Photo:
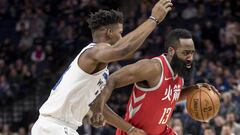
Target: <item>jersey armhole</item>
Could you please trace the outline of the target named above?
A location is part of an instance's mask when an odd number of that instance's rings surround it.
[[[160,63],[162,68],[162,71],[160,79],[157,85],[153,87],[149,88],[144,88],[140,86],[137,85],[137,83],[134,84],[136,88],[142,91],[153,91],[158,89],[161,85],[163,80],[164,70],[162,60],[158,57],[152,59],[156,59],[159,60]]]

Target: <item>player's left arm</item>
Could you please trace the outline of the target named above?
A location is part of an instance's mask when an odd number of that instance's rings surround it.
[[[201,87],[205,87],[209,89],[207,90],[212,90],[216,93],[217,93],[220,98],[221,95],[216,88],[212,85],[205,83],[199,83],[194,85],[193,85],[183,88],[180,96],[178,100],[178,102],[180,102],[184,100],[186,100],[187,95],[192,92],[192,91]]]
[[[105,104],[103,112],[104,118],[104,120],[102,116],[100,115],[98,115],[102,117],[95,118],[97,117],[94,117],[93,119],[92,113],[90,117],[88,117],[88,124],[89,124],[97,128],[104,126],[106,122],[111,125],[125,132],[129,135],[146,135],[145,131],[144,131],[133,126],[133,125],[126,121],[114,112],[109,106]]]
[[[193,85],[183,88],[182,89],[180,96],[178,100],[178,102],[180,102],[186,100],[187,95],[193,91],[191,90],[195,90],[193,89],[197,88],[197,85]]]
[[[111,108],[106,105],[104,107],[103,113],[104,117],[108,124],[109,124],[125,132],[129,135],[146,135],[146,133],[142,130],[135,127],[131,124],[126,121],[115,113]]]

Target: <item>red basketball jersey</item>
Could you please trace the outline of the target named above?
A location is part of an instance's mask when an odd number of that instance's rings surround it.
[[[142,88],[136,85],[133,88],[132,94],[129,100],[125,116],[125,120],[127,121],[136,127],[142,129],[149,135],[167,135],[174,134],[172,130],[167,127],[167,123],[171,116],[174,109],[176,103],[180,95],[183,83],[183,78],[174,75],[173,71],[164,54],[153,59],[158,59],[162,66],[162,72],[159,83],[153,88]],[[126,134],[118,129],[116,135],[123,135]]]

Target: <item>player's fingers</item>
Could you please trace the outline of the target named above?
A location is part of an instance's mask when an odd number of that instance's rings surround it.
[[[163,4],[163,5],[165,8],[167,4],[171,3],[171,1],[170,0],[166,0]]]
[[[100,115],[99,119],[99,123],[100,125],[104,125],[104,116],[102,115]]]
[[[203,86],[199,83],[195,85],[197,86],[196,87],[199,89]]]
[[[162,4],[166,2],[168,0],[159,0],[157,4]]]
[[[165,8],[172,7],[174,5],[171,3],[166,3],[168,4],[164,5]]]
[[[221,95],[215,87],[211,85],[211,89],[219,96],[220,99],[221,97]]]
[[[209,84],[205,83],[200,83],[200,85],[199,83],[200,87],[205,87],[209,90],[211,90],[211,86]]]
[[[92,116],[90,120],[91,120],[91,123],[95,123],[96,119],[95,121],[96,117],[96,115]]]
[[[99,121],[99,116],[100,114],[99,113],[95,113],[92,118],[92,123],[98,123]]]
[[[104,119],[103,122],[102,121],[101,125],[104,126],[106,125],[106,121]]]
[[[203,83],[203,86],[209,88],[207,89],[211,90],[216,93],[219,97],[220,99],[221,97],[221,95],[216,88],[212,85],[206,84],[208,83]]]
[[[168,12],[172,10],[172,7],[167,7],[166,10],[166,12]]]
[[[205,120],[202,122],[206,123],[209,123],[209,120]]]
[[[99,123],[100,119],[100,114],[98,112],[96,119],[96,123]]]

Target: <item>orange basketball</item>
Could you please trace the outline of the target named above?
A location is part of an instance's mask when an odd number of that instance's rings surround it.
[[[220,100],[217,94],[211,90],[207,90],[209,89],[205,87],[201,87],[198,89],[196,89],[191,92],[187,97],[186,106],[188,113],[192,118],[198,121],[205,122],[209,121],[211,119],[215,116],[216,116],[219,110],[220,106]]]

